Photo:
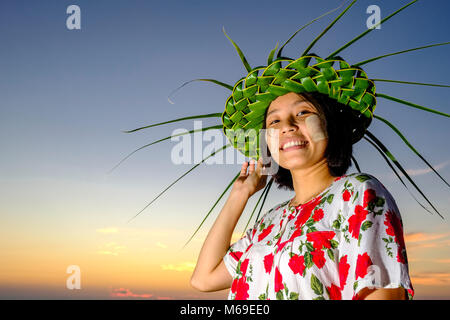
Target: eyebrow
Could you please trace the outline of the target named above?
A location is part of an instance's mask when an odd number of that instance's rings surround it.
[[[297,100],[297,101],[292,104],[294,105],[299,104],[303,102],[309,103],[308,102],[307,100]],[[267,113],[266,118],[268,118],[270,114],[271,114],[275,112],[279,111],[279,109],[275,109],[271,110],[271,111]]]

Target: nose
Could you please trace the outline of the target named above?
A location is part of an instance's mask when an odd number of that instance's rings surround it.
[[[300,128],[298,126],[293,119],[287,119],[282,125],[280,129],[281,129],[281,133],[284,134],[288,132],[296,131]]]

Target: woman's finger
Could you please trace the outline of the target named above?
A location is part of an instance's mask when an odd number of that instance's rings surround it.
[[[250,174],[252,174],[255,170],[255,161],[256,160],[252,159],[250,160],[249,173]]]
[[[246,176],[247,174],[247,172],[248,162],[244,162],[242,165],[240,175],[242,176]]]
[[[257,162],[257,166],[256,171],[258,175],[261,175],[263,173],[263,169],[264,169],[262,165],[263,165],[262,157],[260,157]]]

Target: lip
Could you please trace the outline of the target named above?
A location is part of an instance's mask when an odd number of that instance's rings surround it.
[[[306,144],[302,145],[296,145],[289,147],[285,149],[281,149],[280,147],[280,151],[286,152],[299,149],[303,149],[307,147],[309,143],[310,142],[306,142]]]
[[[299,139],[299,138],[294,137],[292,138],[286,138],[285,141],[284,139],[280,145],[280,151],[292,150],[297,149],[302,149],[306,147],[309,143],[308,141]],[[290,147],[286,149],[283,149],[283,146],[290,142],[306,142],[306,144],[304,145],[298,145]]]

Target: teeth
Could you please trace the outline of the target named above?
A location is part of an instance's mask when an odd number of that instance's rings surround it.
[[[286,149],[293,146],[300,145],[306,145],[307,141],[301,141],[303,142],[297,141],[293,141],[286,143],[283,147],[282,149]]]

